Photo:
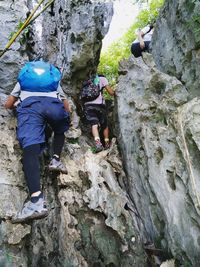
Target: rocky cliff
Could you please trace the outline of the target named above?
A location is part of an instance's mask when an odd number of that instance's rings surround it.
[[[78,97],[80,83],[91,69],[95,69],[98,63],[102,40],[108,29],[112,14],[112,6],[111,2],[84,0],[80,1],[60,0],[54,3],[29,29],[22,39],[18,39],[0,60],[0,89],[1,93],[0,122],[1,127],[0,158],[0,238],[0,266],[13,267],[41,266],[74,267],[84,266],[89,267],[142,267],[159,266],[162,259],[174,257],[178,266],[185,262],[199,266],[200,230],[199,219],[200,215],[199,146],[199,99],[192,96],[197,95],[198,83],[198,67],[199,63],[198,44],[199,40],[198,19],[199,1],[179,1],[167,0],[157,23],[153,43],[153,54],[155,61],[147,54],[141,59],[132,58],[120,65],[120,75],[116,93],[115,108],[115,137],[110,149],[95,155],[91,150],[91,139],[82,134],[75,104]],[[56,175],[49,172],[46,167],[49,161],[49,157],[41,156],[41,180],[50,211],[49,216],[45,219],[26,224],[11,224],[10,219],[20,208],[27,195],[27,191],[21,164],[21,151],[15,135],[16,120],[13,112],[6,111],[3,107],[5,93],[9,93],[16,81],[17,74],[24,61],[41,57],[59,66],[63,71],[62,87],[71,101],[73,109],[73,126],[66,135],[66,142],[62,157],[69,170],[69,175]],[[9,35],[17,26],[20,20],[24,20],[36,1],[0,1],[1,36],[1,50],[5,47]],[[152,253],[160,256],[153,260]]]
[[[188,101],[189,94],[181,82],[174,77],[166,75],[157,69],[151,57],[147,54],[142,58],[136,59],[131,57],[128,62],[121,63],[120,70],[121,74],[117,91],[117,105],[118,131],[119,141],[128,178],[126,189],[130,197],[137,207],[137,210],[144,224],[147,233],[151,241],[155,243],[156,247],[170,253],[180,261],[192,262],[196,267],[200,262],[199,248],[200,227],[199,220],[200,215],[199,148],[199,128],[200,120],[199,99],[195,99]]]
[[[198,0],[190,1],[185,0],[181,1],[171,0],[166,0],[164,7],[160,14],[160,17],[157,22],[152,44],[154,57],[158,68],[163,71],[178,78],[186,87],[189,90],[191,97],[198,96],[200,95],[199,90],[200,54],[200,35],[199,31],[200,25],[200,19],[199,15],[200,9],[200,3]]]
[[[1,168],[0,187],[1,198],[0,219],[0,266],[4,267],[49,266],[73,267],[88,266],[146,266],[146,258],[142,247],[143,243],[139,234],[139,225],[133,223],[134,208],[127,194],[120,186],[126,179],[116,144],[114,139],[111,149],[97,154],[93,154],[86,138],[76,135],[71,131],[66,135],[67,140],[62,158],[69,171],[68,175],[55,175],[47,171],[48,158],[41,157],[42,182],[44,192],[50,212],[48,218],[27,224],[12,224],[10,219],[21,207],[27,196],[27,192],[22,170],[20,149],[15,134],[16,121],[13,114],[1,108],[1,143],[0,147],[1,155],[0,164]]]
[[[143,220],[147,233],[157,246],[172,254],[177,260],[178,267],[184,261],[196,266],[200,265],[199,220],[200,213],[199,146],[199,99],[194,97],[199,95],[199,67],[200,63],[199,50],[200,31],[199,18],[200,1],[180,1],[166,0],[163,8],[157,21],[152,43],[152,52],[155,62],[148,55],[144,55],[144,60],[131,57],[129,61],[121,63],[119,83],[117,89],[117,99],[116,116],[119,123],[118,130],[119,142],[128,179],[128,193],[132,200],[138,208],[138,212]]]
[[[126,180],[115,139],[110,150],[94,155],[91,150],[91,141],[82,135],[75,106],[72,100],[73,112],[73,126],[66,136],[66,142],[62,158],[69,171],[69,175],[56,175],[49,172],[46,167],[50,159],[41,155],[41,181],[50,212],[49,216],[45,219],[26,224],[12,224],[10,219],[21,207],[28,194],[22,169],[21,158],[21,151],[15,135],[16,121],[15,114],[4,109],[3,105],[6,95],[12,88],[16,81],[17,74],[21,66],[26,60],[41,57],[59,66],[63,71],[62,85],[67,95],[76,99],[78,91],[77,86],[91,69],[95,69],[98,63],[102,39],[107,32],[112,15],[112,4],[98,1],[69,1],[56,1],[44,15],[36,20],[23,38],[27,39],[18,39],[13,45],[10,50],[5,53],[0,62],[1,70],[0,76],[1,84],[1,100],[0,115],[1,125],[0,162],[1,168],[0,185],[0,266],[24,267],[29,266],[59,266],[63,267],[98,266],[146,266],[146,256],[143,249],[143,243],[139,234],[140,223],[134,224],[134,214],[135,210],[126,192],[122,190],[120,186]],[[27,12],[33,8],[35,1],[8,1],[0,4],[0,12],[3,23],[1,29],[2,35],[1,50],[6,45],[9,33],[15,29],[21,18],[25,19]]]

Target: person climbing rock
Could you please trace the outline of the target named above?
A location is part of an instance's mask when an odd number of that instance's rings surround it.
[[[142,52],[150,52],[150,45],[154,29],[154,24],[146,26],[142,29],[138,29],[136,33],[137,35],[137,39],[135,39],[131,46],[131,51],[132,53],[136,58],[142,56]]]
[[[48,211],[40,185],[40,167],[39,156],[45,147],[45,128],[48,123],[54,132],[53,149],[53,153],[54,153],[49,165],[49,170],[63,173],[67,173],[67,170],[60,160],[60,157],[65,140],[64,132],[68,130],[69,126],[69,117],[70,107],[68,102],[60,85],[61,74],[59,70],[53,65],[43,61],[33,61],[25,64],[18,76],[18,82],[11,93],[8,97],[5,103],[5,108],[12,109],[16,106],[17,116],[17,137],[22,148],[23,152],[23,168],[30,196],[30,200],[26,203],[24,205],[22,209],[12,220],[13,223],[25,222],[34,219],[39,219],[48,216]]]
[[[115,95],[113,89],[109,86],[108,81],[104,75],[90,74],[90,78],[83,83],[83,87],[81,93],[81,99],[83,100],[84,104],[83,104],[85,116],[87,122],[91,127],[91,131],[94,139],[95,145],[95,153],[99,152],[110,147],[109,132],[107,115],[105,101],[103,95],[103,89],[105,89],[111,96]],[[102,130],[104,139],[104,147],[100,138],[100,129]]]

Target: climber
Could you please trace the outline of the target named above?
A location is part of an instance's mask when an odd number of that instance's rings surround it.
[[[133,42],[131,46],[131,50],[132,54],[136,57],[138,57],[142,56],[142,52],[150,52],[150,45],[154,29],[154,23],[147,26],[142,29],[138,29],[136,32],[137,36],[137,39]]]
[[[91,131],[94,139],[95,145],[95,151],[96,153],[102,151],[103,149],[107,149],[110,147],[109,132],[105,102],[104,98],[103,97],[103,89],[105,88],[108,93],[113,97],[114,93],[113,89],[109,86],[108,81],[103,75],[98,75],[90,73],[89,77],[91,77],[83,83],[83,86],[81,94],[81,98],[83,102],[83,105],[85,117],[87,122],[91,127]],[[88,91],[91,89],[98,92],[94,95],[91,99],[92,93],[93,92],[89,92],[89,94],[84,91],[85,87]],[[99,131],[100,133],[100,128],[103,132],[104,141],[103,139],[104,147],[101,141]],[[85,92],[85,95],[83,95],[83,92]]]
[[[8,97],[5,103],[5,108],[12,109],[16,106],[17,114],[17,137],[22,148],[23,152],[23,168],[30,196],[30,200],[26,203],[24,205],[22,209],[12,220],[13,223],[25,222],[34,219],[39,219],[48,216],[48,211],[40,185],[40,171],[39,156],[45,147],[45,127],[47,123],[50,125],[54,132],[53,149],[54,153],[49,165],[49,170],[63,173],[67,173],[67,170],[60,160],[60,157],[64,143],[64,132],[68,130],[69,126],[69,118],[70,106],[59,83],[61,78],[61,74],[59,70],[51,64],[41,61],[35,61],[33,62],[29,62],[23,67],[18,76],[18,82],[11,93]]]

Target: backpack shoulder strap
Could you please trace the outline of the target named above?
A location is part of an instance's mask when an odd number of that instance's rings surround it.
[[[151,25],[149,25],[149,29],[143,36],[149,33],[153,28],[153,26]]]

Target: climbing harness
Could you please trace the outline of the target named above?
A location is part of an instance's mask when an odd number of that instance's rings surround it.
[[[199,195],[197,191],[196,179],[195,178],[192,167],[190,156],[188,148],[185,137],[183,127],[180,111],[178,111],[178,121],[180,125],[181,136],[182,136],[184,146],[186,155],[187,163],[188,163],[189,175],[191,178],[192,185],[194,193],[197,199],[197,206],[200,210],[200,200]]]
[[[42,4],[45,0],[40,0],[36,7],[33,10],[29,16],[18,31],[14,34],[5,47],[0,53],[0,57],[2,57],[7,50],[8,52],[8,50],[13,43],[23,30],[28,26],[42,13],[56,0],[49,0],[49,1],[38,14],[35,15],[35,14],[38,9]]]

